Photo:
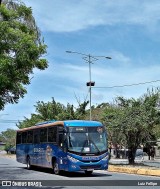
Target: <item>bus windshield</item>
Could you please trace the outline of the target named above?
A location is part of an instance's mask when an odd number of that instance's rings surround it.
[[[103,127],[69,127],[68,148],[70,151],[82,153],[99,153],[104,151],[107,150],[107,138],[106,133]]]

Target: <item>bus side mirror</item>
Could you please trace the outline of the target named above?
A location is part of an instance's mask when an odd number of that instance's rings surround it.
[[[64,152],[67,152],[68,148],[67,147],[67,139],[65,138],[63,143],[62,148]]]

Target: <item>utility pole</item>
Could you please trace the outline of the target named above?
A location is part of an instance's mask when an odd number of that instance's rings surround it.
[[[91,95],[92,93],[91,89],[93,85],[94,86],[95,84],[96,83],[91,80],[91,63],[92,65],[94,60],[95,61],[99,60],[99,58],[102,58],[111,59],[111,57],[101,56],[93,56],[90,54],[86,54],[78,52],[70,51],[65,51],[68,53],[73,53],[78,54],[84,56],[82,57],[89,65],[89,82],[88,82],[85,84],[89,87],[90,101],[89,99],[90,103],[90,122],[92,119],[92,113],[91,106],[92,102],[91,104],[92,99]]]

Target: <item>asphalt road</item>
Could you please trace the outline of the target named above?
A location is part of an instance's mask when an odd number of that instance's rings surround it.
[[[27,170],[25,165],[18,163],[15,159],[4,157],[5,156],[0,156],[0,181],[8,180],[9,181],[13,181],[26,182],[23,180],[27,180],[27,182],[35,181],[42,181],[43,188],[48,188],[48,189],[52,188],[57,189],[66,189],[71,188],[75,189],[80,189],[84,188],[89,189],[94,188],[92,189],[101,188],[108,188],[106,189],[116,188],[120,189],[129,188],[133,189],[138,188],[144,189],[149,188],[153,188],[152,186],[146,186],[146,182],[150,183],[151,185],[151,182],[155,183],[160,180],[159,177],[126,174],[114,173],[106,171],[94,171],[93,175],[89,177],[85,176],[84,172],[78,173],[67,173],[65,172],[61,175],[54,175],[50,169],[45,169],[35,168],[32,170]],[[5,189],[10,188],[19,188],[17,189],[23,188],[21,187],[12,187],[2,186],[0,187]],[[143,184],[145,179],[145,186],[140,186],[137,184]],[[25,188],[31,188],[29,187],[23,186],[24,189]],[[156,186],[158,187],[154,186],[154,188],[158,188],[160,187]],[[127,185],[129,186],[120,186],[122,185]],[[33,188],[39,188],[37,187],[30,187]],[[130,185],[134,185],[135,186],[130,186]],[[110,185],[111,186],[106,186],[106,185]],[[39,182],[38,185],[40,184]],[[87,185],[89,186],[84,186]]]

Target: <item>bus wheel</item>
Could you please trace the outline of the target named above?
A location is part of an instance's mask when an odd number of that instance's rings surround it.
[[[93,171],[87,171],[86,169],[85,174],[88,176],[92,175]]]
[[[27,160],[27,168],[28,170],[31,169],[30,158],[28,155]]]
[[[55,161],[53,165],[53,169],[55,174],[57,175],[61,174],[60,173],[59,167],[57,162]]]

